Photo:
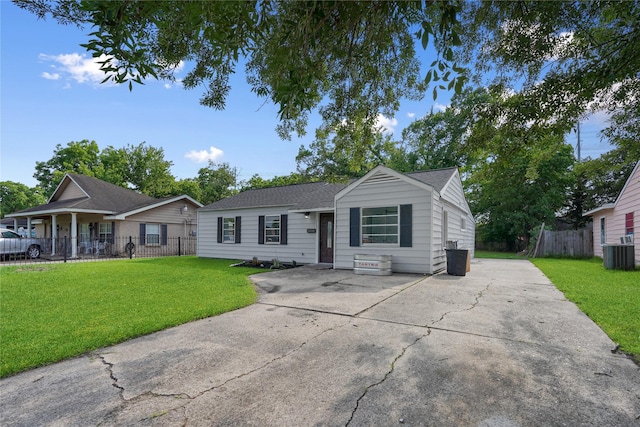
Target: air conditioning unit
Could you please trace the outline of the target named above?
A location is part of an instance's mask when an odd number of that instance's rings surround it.
[[[634,246],[630,245],[603,245],[603,261],[605,269],[614,269],[631,270],[635,269],[635,257]]]

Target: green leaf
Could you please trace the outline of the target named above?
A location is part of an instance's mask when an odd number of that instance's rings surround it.
[[[426,75],[425,77],[425,81],[424,81],[427,85],[431,82],[432,76],[432,70],[429,70]]]

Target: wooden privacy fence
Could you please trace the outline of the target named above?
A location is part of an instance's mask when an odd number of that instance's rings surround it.
[[[593,231],[589,229],[582,229],[580,230],[574,230],[556,231],[542,230],[534,252],[533,257],[556,256],[583,257],[594,257],[593,244]]]

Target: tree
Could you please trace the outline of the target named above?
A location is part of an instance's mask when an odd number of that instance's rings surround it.
[[[173,164],[172,162],[164,159],[164,149],[148,146],[143,142],[135,146],[130,144],[123,148],[124,156],[127,161],[126,180],[130,188],[153,197],[165,197],[171,195],[175,182],[175,177],[171,174],[170,169]]]
[[[94,177],[126,188],[130,188],[153,197],[162,197],[173,195],[176,182],[170,170],[173,163],[164,159],[164,149],[148,146],[143,142],[135,146],[131,144],[121,148],[108,147],[101,151],[95,141],[82,140],[78,142],[69,142],[64,148],[61,144],[57,145],[52,158],[43,162],[36,162],[36,172],[34,176],[39,182],[38,187],[42,189],[43,195],[47,198],[51,196],[66,173],[76,173]]]
[[[129,160],[126,149],[120,148],[117,149],[111,146],[108,146],[101,151],[99,157],[101,167],[95,173],[95,177],[97,178],[116,185],[127,188],[129,187]]]
[[[70,23],[93,29],[84,47],[100,60],[105,79],[121,83],[142,83],[144,79],[154,77],[172,80],[179,64],[194,65],[183,80],[184,88],[207,87],[200,104],[219,109],[224,108],[229,89],[229,76],[236,71],[241,58],[246,62],[246,74],[253,91],[279,107],[279,134],[286,139],[293,132],[304,134],[310,112],[317,109],[325,127],[335,128],[345,121],[357,124],[358,137],[344,140],[353,147],[375,143],[375,131],[369,126],[380,113],[390,116],[398,109],[401,98],[419,99],[426,91],[430,81],[446,82],[449,89],[462,87],[465,78],[454,61],[452,48],[461,42],[455,31],[460,2],[447,0],[434,2],[378,1],[246,1],[242,2],[182,1],[87,1],[61,0],[50,2],[35,0],[14,0],[17,5],[42,17],[50,15],[64,25]],[[439,53],[432,64],[430,73],[423,79],[415,48],[416,40],[425,48],[431,43],[437,47]],[[350,162],[358,164],[362,150],[355,150]]]
[[[46,201],[45,197],[41,194],[38,188],[32,188],[20,183],[9,181],[2,181],[0,184],[0,218],[4,218],[6,214],[12,213],[21,210],[37,205],[44,204]]]
[[[36,162],[36,171],[33,176],[39,182],[38,186],[42,189],[44,197],[50,197],[66,173],[76,173],[91,176],[96,176],[96,171],[99,167],[100,163],[99,155],[100,151],[96,141],[83,140],[78,142],[69,142],[65,148],[61,144],[57,144],[52,158],[44,162]]]
[[[308,148],[301,146],[296,158],[299,174],[317,179],[331,182],[340,181],[347,181],[352,178],[361,177],[374,167],[380,164],[387,164],[393,159],[399,160],[401,155],[398,151],[397,145],[388,135],[384,135],[379,129],[374,133],[371,144],[353,146],[351,139],[354,135],[362,135],[361,131],[357,131],[352,127],[348,129],[341,129],[351,126],[344,123],[333,132],[323,128],[316,130],[316,139]],[[358,151],[353,153],[352,149]]]
[[[407,172],[448,167],[471,168],[475,160],[472,155],[473,147],[468,147],[468,139],[470,132],[480,121],[485,119],[482,115],[483,108],[490,100],[491,96],[487,90],[466,87],[459,93],[454,95],[451,100],[451,105],[443,111],[437,112],[431,112],[425,116],[414,121],[402,131],[402,140],[398,147],[398,152],[391,166],[395,169]]]
[[[519,93],[518,103],[513,103],[502,111],[506,121],[531,121],[537,123],[556,123],[563,127],[572,126],[576,121],[592,112],[601,110],[625,112],[634,117],[640,116],[640,52],[637,48],[640,44],[640,3],[636,1],[558,1],[544,2],[533,0],[514,2],[467,2],[461,15],[459,31],[463,43],[456,56],[463,63],[474,63],[474,79],[478,84],[499,86],[503,93]]]
[[[194,178],[189,178],[176,181],[171,195],[187,195],[195,200],[200,202],[202,199],[202,191],[199,184],[198,180]]]
[[[547,130],[530,130],[528,134],[516,132],[510,134],[503,130],[496,132],[495,138],[490,145],[493,149],[483,149],[488,161],[477,165],[467,182],[469,189],[468,196],[471,209],[477,219],[479,239],[486,242],[504,243],[510,251],[528,246],[531,230],[542,223],[553,224],[557,213],[561,210],[572,181],[570,169],[574,162],[573,150],[571,146],[564,143],[563,135]],[[530,138],[532,141],[523,141],[522,138]]]
[[[391,117],[403,98],[419,99],[434,84],[434,91],[455,89],[459,93],[468,77],[501,88],[501,93],[519,92],[518,103],[505,104],[501,113],[506,121],[556,123],[567,128],[589,112],[606,109],[640,114],[640,24],[640,4],[636,1],[578,1],[544,2],[529,0],[514,2],[406,1],[364,2],[322,1],[303,2],[279,1],[213,2],[207,1],[141,1],[13,0],[17,5],[41,17],[50,15],[60,23],[93,28],[84,47],[100,60],[107,80],[130,84],[152,77],[174,79],[178,64],[194,64],[184,80],[184,88],[207,87],[200,103],[222,109],[230,89],[229,78],[242,59],[247,64],[245,72],[254,92],[279,106],[279,133],[286,138],[293,132],[304,133],[310,111],[319,111],[325,132],[335,131],[345,122],[350,124],[340,132],[354,131],[351,138],[343,138],[335,154],[348,153],[351,170],[364,161],[367,148],[377,143],[372,125],[379,112]],[[422,78],[414,42],[418,41],[426,48],[434,45],[437,55]]]
[[[257,189],[298,184],[317,181],[319,178],[312,177],[299,173],[294,173],[284,176],[276,176],[271,179],[265,179],[256,174],[255,174],[247,181],[242,183],[240,192],[252,189]]]
[[[227,163],[217,164],[210,160],[208,166],[199,170],[196,180],[198,184],[201,194],[201,198],[199,201],[205,205],[212,203],[216,201],[232,195],[236,193],[237,177],[238,173],[236,168],[231,166]]]

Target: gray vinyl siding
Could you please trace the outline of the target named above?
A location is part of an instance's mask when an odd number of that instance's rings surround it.
[[[441,196],[443,204],[448,213],[448,240],[454,240],[458,242],[458,248],[470,250],[472,257],[474,256],[475,236],[475,222],[471,214],[458,173],[456,173],[445,187]],[[462,218],[464,218],[465,225],[464,230],[462,227]]]
[[[317,215],[312,213],[307,220],[302,213],[289,213],[286,207],[280,208],[273,207],[269,208],[259,208],[237,209],[221,211],[198,211],[198,231],[197,235],[198,243],[197,256],[207,258],[249,260],[255,257],[259,259],[268,261],[275,259],[289,263],[294,260],[299,264],[317,263],[317,257],[316,250],[318,233],[308,233],[306,229],[317,229]],[[258,244],[258,216],[263,215],[277,215],[288,214],[287,244]],[[241,224],[241,243],[217,243],[217,217],[237,217],[242,217]]]
[[[398,179],[381,180],[377,179],[372,182],[363,182],[345,195],[336,201],[336,231],[335,268],[353,269],[353,255],[360,254],[393,255],[392,268],[393,272],[418,273],[431,273],[430,241],[432,237],[431,224],[431,192]],[[412,204],[412,247],[402,247],[394,245],[367,245],[355,247],[349,247],[349,210],[353,207],[359,208],[403,205]]]
[[[433,258],[433,269],[432,273],[436,273],[446,269],[446,257],[445,248],[442,243],[443,223],[443,205],[438,194],[434,193],[432,200],[433,200],[432,207],[433,205],[432,214],[432,231],[433,238],[431,242],[431,250]]]

